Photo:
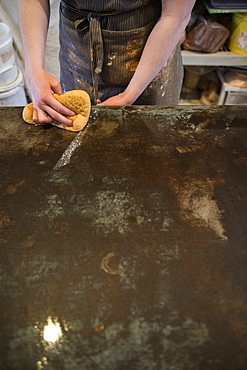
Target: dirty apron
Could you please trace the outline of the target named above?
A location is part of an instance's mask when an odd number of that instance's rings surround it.
[[[138,0],[134,1],[122,0],[62,0],[60,8],[60,51],[59,55],[61,72],[60,79],[63,91],[78,89],[86,90],[89,94],[94,105],[98,97],[102,101],[124,91],[134,73],[148,37],[160,16],[161,12],[161,0]],[[183,76],[183,68],[179,44],[173,52],[166,64],[136,101],[135,104],[154,105],[176,105],[179,100]]]

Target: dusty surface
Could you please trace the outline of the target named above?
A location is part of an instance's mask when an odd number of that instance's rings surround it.
[[[76,134],[51,127],[35,127],[24,124],[21,119],[21,108],[0,109],[1,122],[0,139],[0,231],[0,368],[13,370],[52,369],[104,369],[227,370],[247,368],[247,248],[247,192],[247,107],[182,107],[172,108],[150,107],[103,107],[98,110],[98,118],[81,137],[69,159],[60,167],[54,167]]]

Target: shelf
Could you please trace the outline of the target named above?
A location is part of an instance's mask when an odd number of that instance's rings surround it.
[[[210,3],[208,0],[204,0],[204,3],[207,9],[207,10],[210,14],[225,13],[234,13],[247,12],[247,9],[224,9],[214,8]]]
[[[204,53],[194,52],[182,50],[182,55],[183,65],[192,66],[243,66],[247,66],[247,55],[240,55],[229,51],[225,51],[214,53]]]

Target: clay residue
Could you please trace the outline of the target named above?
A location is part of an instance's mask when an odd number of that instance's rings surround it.
[[[14,223],[11,219],[9,215],[3,211],[4,212],[0,212],[0,230],[1,230],[10,226],[14,225]]]
[[[182,154],[190,152],[194,152],[198,150],[201,150],[202,148],[202,146],[196,145],[189,145],[185,146],[177,146],[176,149],[178,152]]]
[[[129,194],[125,192],[104,191],[100,191],[92,203],[87,205],[84,203],[82,212],[88,216],[91,216],[93,220],[93,223],[99,231],[106,233],[117,231],[121,234],[132,230],[130,219],[131,216],[139,226],[146,222],[146,214],[142,204],[140,204]]]
[[[7,191],[6,189],[6,193],[10,195],[15,194],[19,187],[21,187],[25,182],[25,180],[18,180],[18,181],[8,186]]]
[[[98,133],[101,137],[113,135],[116,131],[119,126],[120,125],[116,122],[112,120],[111,122],[109,119],[109,121],[102,123],[100,124],[102,125],[98,125],[97,130]],[[93,131],[90,135],[94,135]]]
[[[129,58],[129,60],[126,64],[126,69],[129,71],[134,72],[136,69],[139,61],[140,53],[141,44],[140,46],[140,40],[136,39],[137,40],[130,40],[132,41],[128,43],[126,47],[126,52]]]
[[[214,191],[214,186],[212,182],[208,179],[191,179],[187,178],[181,183],[176,183],[174,190],[175,190],[180,207],[181,211],[181,216],[185,219],[190,221],[194,225],[209,228],[214,231],[217,236],[218,237],[223,240],[228,238],[225,235],[225,231],[222,225],[222,219],[221,221],[222,213],[218,207],[216,200],[213,199]]]
[[[109,53],[108,55],[108,59],[107,66],[111,66],[113,64],[113,60],[116,59],[116,54],[114,53]]]
[[[134,61],[128,61],[126,64],[126,69],[131,72],[135,72],[136,69],[138,64],[138,61],[132,60]]]
[[[101,263],[101,267],[106,273],[110,274],[115,275],[119,273],[117,266],[114,266],[115,253],[114,252],[110,252],[103,258]]]
[[[165,348],[170,347],[166,345],[170,343],[168,338],[170,338],[172,334],[177,333],[183,333],[184,337],[184,345],[185,345],[191,348],[195,348],[201,346],[202,346],[210,339],[209,335],[209,331],[205,323],[198,323],[193,320],[190,318],[186,318],[184,322],[181,325],[177,326],[168,325],[163,329],[163,333],[165,337],[164,342]]]
[[[44,208],[36,213],[37,216],[40,217],[44,217],[44,216],[48,217],[49,220],[52,221],[64,213],[64,208],[62,200],[59,198],[57,194],[48,194],[46,198],[46,200],[44,204]]]
[[[143,369],[174,369],[178,370],[195,368],[195,360],[188,355],[188,349],[193,353],[200,353],[207,343],[211,340],[208,329],[205,323],[201,322],[197,322],[190,318],[185,318],[185,320],[175,325],[169,324],[164,327],[159,322],[154,320],[148,321],[143,317],[139,315],[138,319],[129,317],[130,322],[127,329],[119,322],[115,322],[105,327],[102,335],[108,346],[105,348],[97,346],[95,350],[94,363],[100,365],[102,369],[108,368],[115,369],[119,368],[119,363],[124,363],[129,356],[131,348],[131,353],[140,353],[136,368]],[[154,341],[153,338],[158,338],[161,337],[160,341]],[[159,352],[157,356],[157,342],[159,347]],[[110,346],[111,352],[108,351]]]

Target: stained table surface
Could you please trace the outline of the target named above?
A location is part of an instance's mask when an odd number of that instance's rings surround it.
[[[247,369],[247,106],[195,107],[137,107],[101,107],[93,110],[97,118],[81,135],[64,165],[56,165],[64,152],[77,135],[51,126],[37,127],[25,124],[21,118],[22,107],[0,108],[0,318],[0,368],[13,370],[70,369],[80,370],[103,369],[228,370]]]

